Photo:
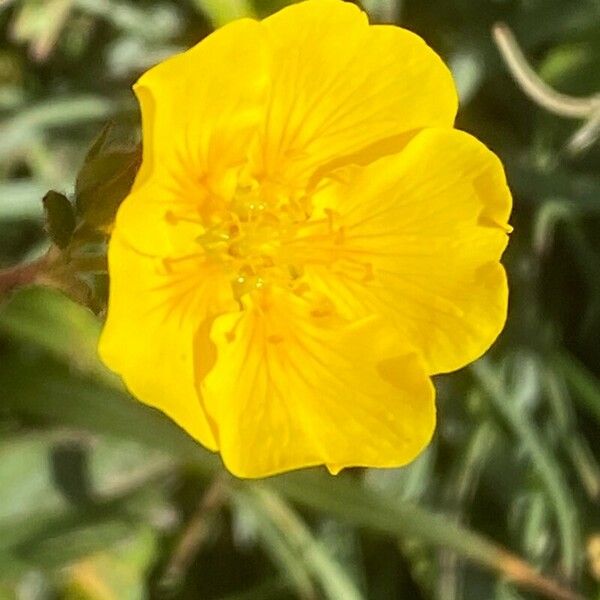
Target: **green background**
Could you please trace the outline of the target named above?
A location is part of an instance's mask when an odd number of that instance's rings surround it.
[[[542,597],[508,582],[510,564],[500,546],[588,598],[600,598],[599,585],[586,554],[600,534],[600,142],[574,155],[565,146],[582,122],[552,116],[528,100],[510,78],[491,39],[490,28],[498,19],[509,22],[536,70],[558,90],[577,95],[600,93],[600,0],[364,0],[374,22],[394,21],[422,35],[451,65],[462,97],[458,126],[478,136],[503,158],[514,195],[513,235],[505,258],[512,290],[507,327],[486,358],[460,372],[437,379],[439,424],[433,443],[417,461],[403,469],[349,471],[335,478],[317,469],[250,483],[224,476],[218,457],[204,451],[161,415],[133,401],[99,363],[94,350],[101,319],[56,291],[25,289],[0,305],[0,600],[165,598],[237,600],[284,599],[513,599]],[[87,148],[107,120],[115,120],[124,136],[135,140],[139,116],[130,85],[150,65],[197,42],[215,27],[241,15],[266,15],[288,2],[261,0],[5,0],[0,6],[0,267],[39,256],[46,246],[41,198],[49,188],[70,194]]]

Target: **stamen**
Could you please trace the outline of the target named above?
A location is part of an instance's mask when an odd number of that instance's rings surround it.
[[[237,330],[239,327],[243,318],[243,314],[240,314],[233,326],[229,331],[225,332],[225,338],[228,343],[235,341],[237,334]]]
[[[211,221],[203,223],[186,215],[180,215],[170,212],[168,218],[174,223],[180,221],[191,221],[205,227],[204,232],[195,239],[202,248],[206,259],[221,263],[231,277],[230,283],[233,294],[242,308],[242,298],[249,293],[266,290],[273,285],[286,287],[294,293],[303,294],[302,280],[305,263],[331,265],[338,259],[334,246],[344,244],[346,231],[340,222],[340,214],[331,209],[326,209],[323,218],[311,220],[311,199],[304,195],[287,194],[277,186],[263,187],[251,178],[238,186],[231,202],[211,214]],[[374,277],[371,265],[362,264],[365,282]]]

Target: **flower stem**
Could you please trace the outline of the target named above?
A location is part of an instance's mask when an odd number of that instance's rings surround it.
[[[107,271],[107,262],[105,256],[91,255],[86,255],[69,257],[64,255],[58,248],[52,247],[46,254],[34,261],[16,265],[0,271],[0,299],[18,288],[38,283],[42,283],[54,287],[62,288],[61,283],[72,283],[72,276],[83,273],[103,273]]]
[[[0,298],[11,292],[17,288],[33,284],[37,282],[43,275],[50,262],[50,253],[48,253],[37,260],[0,270]]]

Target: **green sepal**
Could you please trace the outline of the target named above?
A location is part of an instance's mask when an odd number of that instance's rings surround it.
[[[75,204],[78,218],[86,230],[93,230],[104,229],[110,226],[114,221],[118,208],[131,189],[141,162],[141,144],[124,146],[111,141],[113,127],[110,123],[101,132],[92,145],[86,156],[84,163],[77,177],[75,188]]]
[[[84,159],[84,164],[87,163],[100,154],[105,146],[107,145],[109,137],[115,126],[113,121],[109,121],[104,126],[92,143]]]
[[[67,248],[75,230],[76,221],[73,206],[69,200],[64,194],[51,190],[44,196],[43,201],[45,216],[45,227],[51,239],[55,245],[61,249]]]

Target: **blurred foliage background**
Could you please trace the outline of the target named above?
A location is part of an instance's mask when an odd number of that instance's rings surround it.
[[[132,600],[146,598],[245,600],[298,598],[302,600],[473,599],[516,600],[526,598],[600,598],[600,142],[573,152],[567,144],[582,122],[555,117],[530,102],[509,76],[489,33],[498,19],[509,23],[536,70],[554,87],[577,96],[600,93],[600,1],[587,0],[363,0],[374,22],[396,22],[421,34],[451,65],[462,97],[458,126],[478,136],[503,157],[515,199],[512,240],[505,259],[513,289],[507,327],[489,355],[472,367],[437,380],[439,424],[434,442],[418,460],[402,470],[352,470],[335,478],[317,470],[289,474],[260,482],[241,482],[224,475],[218,458],[204,451],[158,413],[133,401],[98,361],[94,350],[102,318],[56,291],[29,287],[0,304],[0,599]],[[37,257],[48,247],[41,197],[51,188],[70,195],[88,147],[106,122],[113,119],[124,139],[137,140],[139,116],[130,86],[146,67],[193,44],[217,26],[241,15],[266,15],[289,2],[282,0],[5,0],[0,5],[0,268]],[[540,572],[575,591],[571,597],[534,573]]]

